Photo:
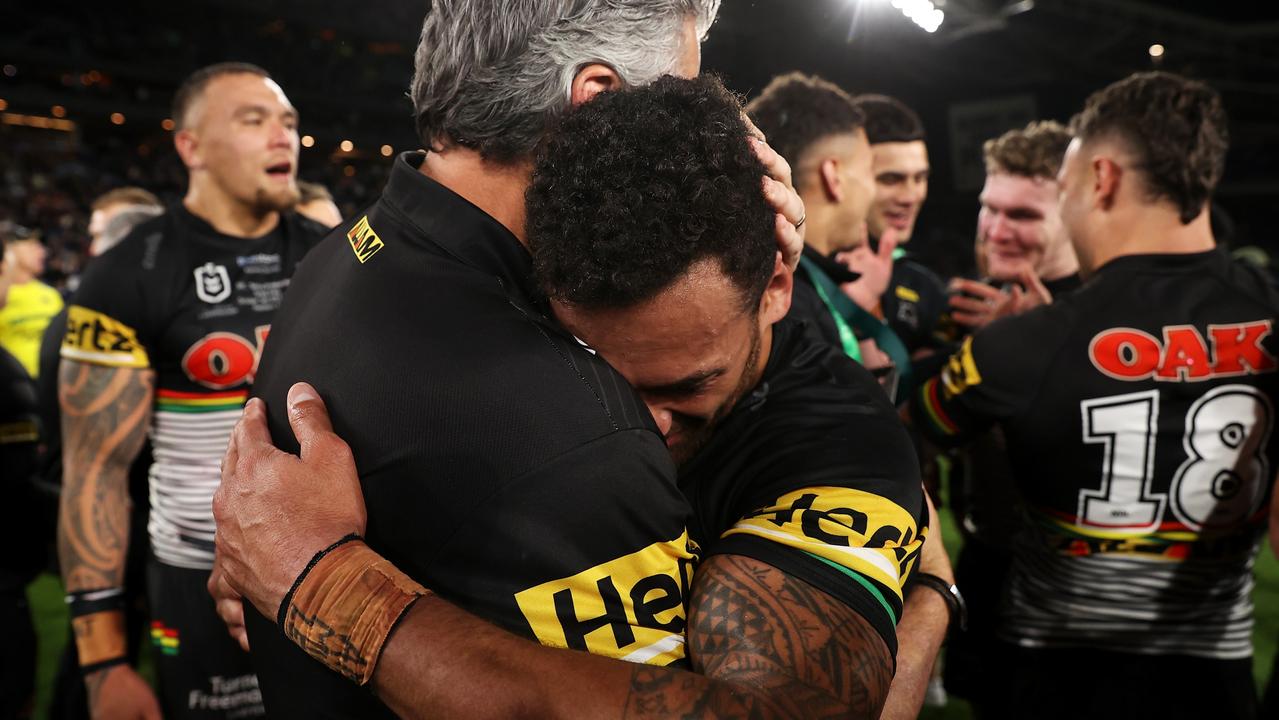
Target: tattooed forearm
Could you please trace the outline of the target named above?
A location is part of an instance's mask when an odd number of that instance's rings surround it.
[[[877,718],[892,679],[892,662],[887,647],[869,623],[843,604],[811,586],[759,561],[739,556],[714,556],[698,569],[687,641],[696,670],[717,683],[698,682],[694,677],[659,668],[641,667],[634,669],[625,717],[640,718],[686,717],[691,718],[744,717],[773,718]]]
[[[64,472],[58,529],[58,551],[67,591],[122,585],[129,517],[127,489],[128,468],[142,447],[150,421],[154,373],[145,369],[102,367],[63,359],[58,376],[64,450]]]

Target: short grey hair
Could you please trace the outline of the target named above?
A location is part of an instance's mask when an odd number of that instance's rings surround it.
[[[645,85],[674,70],[683,50],[683,23],[692,17],[700,42],[717,15],[719,0],[435,0],[425,19],[415,57],[415,71],[411,91],[418,134],[427,147],[438,150],[444,144],[454,144],[478,150],[485,159],[503,163],[530,157],[551,121],[569,106],[572,80],[583,66],[598,62],[612,67],[626,85]]]

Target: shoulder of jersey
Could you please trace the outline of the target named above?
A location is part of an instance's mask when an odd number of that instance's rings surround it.
[[[331,233],[347,225],[346,219],[337,226],[330,228],[297,212],[293,212],[286,215],[293,224],[302,231],[304,237],[309,244],[317,243]]]
[[[875,403],[876,409],[892,411],[892,406],[884,395],[878,382],[870,372],[826,341],[811,327],[797,320],[786,319],[792,326],[786,339],[787,347],[775,347],[774,352],[786,353],[788,360],[782,374],[788,379],[770,388],[770,399],[777,401],[776,391],[782,392],[783,403],[792,399],[800,403],[810,402],[815,395],[843,401],[854,395],[861,397],[863,394],[872,401],[884,400],[883,404]]]
[[[1253,299],[1279,311],[1279,286],[1276,279],[1265,269],[1248,262],[1232,259],[1229,264],[1228,273],[1234,277],[1227,278],[1228,284]]]
[[[114,272],[133,266],[148,270],[154,269],[162,249],[173,244],[172,240],[165,237],[170,231],[170,213],[166,212],[139,224],[116,245],[89,263],[90,271],[96,266],[111,267]]]

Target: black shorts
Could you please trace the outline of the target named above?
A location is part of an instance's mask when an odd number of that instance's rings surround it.
[[[257,678],[248,656],[229,635],[206,588],[209,571],[184,569],[165,565],[152,558],[148,567],[148,592],[152,622],[149,633],[156,669],[158,694],[165,720],[227,720],[265,716]]]
[[[1252,675],[1252,658],[1224,660],[1184,656],[1144,655],[1085,649],[1031,649],[1005,645],[1003,708],[982,717],[1031,718],[1038,720],[1132,720],[1136,718],[1156,718],[1160,720],[1255,720],[1258,716],[1257,690]]]

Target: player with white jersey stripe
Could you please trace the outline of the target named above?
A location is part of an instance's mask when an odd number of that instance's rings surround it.
[[[1257,705],[1251,670],[1253,564],[1264,528],[1279,434],[1272,432],[1279,381],[1279,340],[1273,333],[1279,293],[1258,270],[1238,264],[1215,245],[1209,220],[1209,198],[1223,171],[1227,141],[1224,109],[1215,90],[1164,72],[1134,75],[1093,95],[1080,115],[1059,176],[1061,216],[1076,250],[1086,283],[1074,293],[1022,315],[993,322],[968,340],[941,375],[922,385],[913,415],[938,440],[957,440],[997,421],[1005,433],[1012,470],[1031,517],[1016,545],[999,627],[1010,659],[1000,680],[1009,718],[1256,718]]]
[[[251,717],[262,715],[260,692],[247,655],[226,637],[204,585],[213,563],[214,522],[210,506],[230,432],[240,416],[270,324],[298,260],[326,233],[320,225],[289,211],[297,201],[298,115],[279,87],[260,67],[228,63],[199,70],[180,87],[174,105],[176,147],[191,175],[185,200],[141,226],[90,266],[69,309],[59,379],[64,431],[64,485],[58,546],[93,716],[112,706],[141,717],[198,718]],[[160,701],[126,662],[123,618],[123,571],[128,532],[127,471],[149,433],[154,453],[149,475],[151,556],[147,581]]]

